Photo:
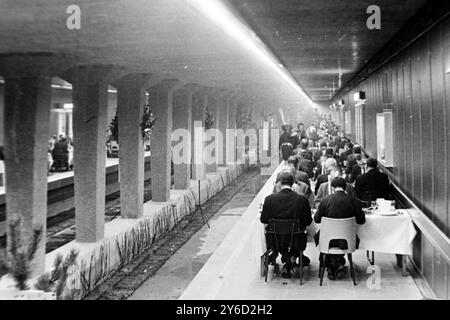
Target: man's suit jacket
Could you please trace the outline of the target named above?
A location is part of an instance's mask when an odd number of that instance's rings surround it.
[[[300,158],[299,161],[299,168],[303,169],[301,170],[307,173],[309,178],[313,178],[314,174],[313,169],[314,169],[314,165],[312,161],[304,158]]]
[[[356,159],[358,154],[357,154],[352,153],[348,155],[347,159],[347,163],[345,172],[347,175],[351,173],[353,166],[358,164]],[[362,154],[361,155],[362,157]]]
[[[357,198],[361,200],[367,200],[362,198],[366,192],[372,193],[374,198],[387,198],[389,194],[389,180],[387,175],[377,169],[372,169],[366,173],[358,176],[355,182],[355,190]]]
[[[328,182],[328,174],[329,173],[319,174],[316,180],[315,189],[315,195],[319,194],[318,193],[318,191],[322,183]]]
[[[341,219],[355,217],[357,224],[361,224],[365,223],[365,215],[362,210],[360,202],[356,199],[346,194],[342,191],[338,191],[333,194],[325,196],[322,200],[314,217],[314,221],[317,223],[321,223],[322,217],[326,217],[330,218]]]
[[[323,198],[329,194],[329,191],[328,182],[326,182],[321,184],[318,190],[317,195],[314,202],[314,206],[317,207],[319,205]],[[355,197],[355,193],[354,188],[351,184],[347,183],[346,192],[349,195],[353,197]]]
[[[344,152],[340,154],[340,164],[341,166],[345,166],[348,160],[348,156],[351,154],[353,154],[353,150],[352,149],[348,149],[350,150],[344,151]],[[345,165],[344,164],[345,161]]]
[[[272,194],[266,197],[264,203],[260,219],[261,223],[267,224],[269,220],[274,218],[283,220],[296,219],[300,220],[300,227],[305,228],[310,225],[312,221],[310,205],[307,198],[298,194],[291,189],[285,188],[280,191],[280,192]]]

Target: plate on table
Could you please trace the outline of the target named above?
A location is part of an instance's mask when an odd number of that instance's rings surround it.
[[[395,216],[399,214],[400,213],[396,210],[392,211],[376,211],[375,210],[376,214],[383,216]]]

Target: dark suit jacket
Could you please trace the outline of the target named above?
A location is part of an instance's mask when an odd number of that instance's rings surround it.
[[[315,152],[313,158],[314,163],[317,165],[319,161],[323,154],[323,150],[319,150]]]
[[[326,173],[318,175],[318,176],[316,180],[315,189],[315,194],[316,196],[319,189],[321,184],[327,182],[328,182],[328,174]]]
[[[279,141],[279,146],[281,149],[281,145],[284,143],[291,143],[294,149],[296,148],[299,142],[298,139],[297,135],[293,135],[294,132],[290,132],[288,133],[284,133],[280,136]]]
[[[296,219],[300,220],[300,228],[304,229],[311,224],[312,220],[310,204],[308,200],[305,196],[297,194],[297,193],[290,189],[282,189],[280,192],[270,195],[265,198],[260,220],[263,223],[267,224],[269,220],[274,218],[283,220]],[[301,234],[299,238],[294,239],[293,244],[291,248],[292,252],[298,252],[299,249],[304,250],[307,242],[306,234]],[[281,248],[287,248],[290,243],[290,237],[286,236],[279,237],[280,253],[284,254],[288,253]],[[269,248],[275,248],[276,241],[271,237],[266,237],[266,241]]]
[[[312,161],[304,158],[300,158],[299,161],[299,168],[303,169],[301,170],[308,174],[308,178],[313,178],[314,174],[313,169],[314,169],[314,165]]]
[[[328,195],[324,197],[320,203],[317,211],[314,217],[314,221],[317,223],[321,223],[322,217],[325,217],[339,219],[354,217],[356,218],[356,223],[361,224],[365,224],[365,215],[362,210],[360,202],[356,199],[346,194],[342,191],[338,191],[333,194]]]
[[[353,166],[357,164],[357,162],[356,158],[357,154],[352,153],[348,155],[347,159],[347,163],[345,172],[347,175],[350,174],[353,167]]]
[[[312,221],[310,205],[307,198],[297,193],[290,189],[283,189],[279,192],[268,196],[265,199],[260,219],[262,223],[267,224],[271,218],[282,219],[296,219],[300,220],[300,225],[303,229],[310,225]]]
[[[356,181],[357,177],[361,175],[362,173],[362,171],[361,167],[357,164],[356,164],[352,166],[347,176],[347,182],[352,183],[353,183]]]
[[[377,169],[372,169],[366,173],[358,176],[355,182],[355,192],[358,199],[363,200],[364,194],[364,193],[368,192],[373,194],[373,198],[387,198],[389,194],[389,180],[387,175]]]
[[[352,149],[350,149],[344,152],[340,155],[340,162],[341,166],[344,166],[344,161],[347,161],[349,155],[354,153]]]

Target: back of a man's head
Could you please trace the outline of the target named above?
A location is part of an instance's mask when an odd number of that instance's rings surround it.
[[[281,145],[281,149],[282,155],[283,160],[287,161],[290,156],[292,156],[293,152],[293,147],[291,143],[284,143]]]
[[[335,176],[339,176],[343,173],[342,172],[339,166],[335,165],[331,165],[331,166],[327,168],[327,172],[331,174],[332,176],[337,177]]]
[[[375,159],[371,157],[369,159],[368,158],[366,163],[368,167],[373,168],[377,168],[378,166],[378,161]]]
[[[344,178],[340,177],[335,177],[331,182],[331,187],[336,188],[341,188],[345,190],[346,188],[346,182]]]
[[[291,164],[296,168],[298,165],[298,158],[295,156],[290,156],[287,161],[289,163],[287,164]]]
[[[306,139],[302,139],[300,143],[300,148],[303,149],[307,149],[308,147],[308,140]]]
[[[333,157],[334,151],[332,148],[326,148],[325,152],[325,156],[329,157],[329,158]]]
[[[279,175],[279,180],[281,184],[282,185],[286,185],[292,187],[292,186],[294,182],[294,176],[292,173],[285,171],[281,171]]]
[[[359,145],[355,145],[353,148],[353,152],[356,154],[361,154],[361,147]]]

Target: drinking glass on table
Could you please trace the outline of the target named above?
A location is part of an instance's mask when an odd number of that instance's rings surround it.
[[[377,208],[377,202],[375,201],[371,201],[371,208],[374,210],[378,209]]]

